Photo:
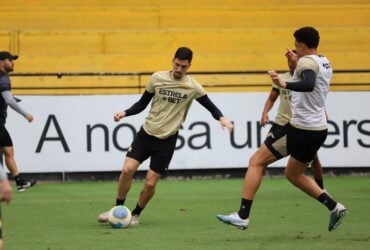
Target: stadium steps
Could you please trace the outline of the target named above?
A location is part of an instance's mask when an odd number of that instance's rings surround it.
[[[197,30],[147,31],[105,32],[25,32],[19,33],[19,44],[20,58],[17,62],[17,71],[22,72],[136,72],[150,72],[170,67],[170,61],[177,46],[188,46],[194,50],[194,61],[191,69],[195,71],[231,71],[281,69],[286,68],[286,62],[283,56],[287,47],[293,48],[293,38],[291,29],[253,29],[251,30],[213,30],[201,31]],[[326,28],[321,30],[321,43],[318,50],[329,57],[335,69],[370,69],[369,55],[370,51],[370,28]]]
[[[213,29],[284,28],[295,28],[308,25],[318,27],[363,27],[370,26],[370,4],[322,4],[318,5],[312,4],[305,5],[301,4],[267,5],[246,5],[209,6],[198,7],[198,4],[187,8],[162,6],[158,7],[145,7],[141,6],[133,7],[77,7],[73,8],[51,7],[30,8],[24,7],[2,7],[0,13],[5,17],[0,24],[0,30],[46,30],[50,31],[65,30],[75,30],[84,31],[100,29],[105,30],[140,29]],[[294,13],[294,19],[290,18]]]
[[[4,49],[9,50],[10,46],[10,32],[0,32],[0,48]]]
[[[7,3],[6,7],[19,8],[68,8],[97,7],[101,8],[108,7],[122,8],[135,7],[157,7],[162,8],[166,7],[177,8],[195,8],[193,7],[201,8],[206,7],[223,8],[233,6],[251,6],[256,5],[261,6],[266,6],[277,5],[275,6],[298,4],[302,5],[311,4],[322,4],[323,0],[302,0],[298,2],[294,0],[230,0],[226,1],[222,0],[215,0],[211,1],[207,0],[190,0],[184,1],[162,0],[113,0],[109,1],[99,0],[66,0],[62,1],[56,0],[13,0],[8,2]],[[325,4],[333,4],[337,5],[348,4],[349,0],[325,0]],[[368,0],[352,0],[350,4],[361,4],[368,3]]]
[[[171,69],[171,59],[173,56],[173,52],[167,54],[105,55],[76,55],[70,54],[63,56],[23,56],[18,59],[15,68],[16,72],[42,72],[46,73],[51,72],[97,72],[101,73],[108,72],[154,72],[154,71]],[[279,50],[274,53],[246,53],[239,55],[235,53],[219,55],[199,52],[193,60],[191,70],[196,71],[248,71],[273,69],[280,70],[287,68],[284,56],[284,51]],[[346,70],[369,69],[369,53],[361,52],[333,52],[329,53],[325,53],[328,57],[336,70]]]
[[[179,44],[186,45],[194,49],[195,55],[191,71],[239,71],[275,69],[280,70],[286,69],[286,62],[284,56],[285,49],[293,40],[290,29],[255,29],[253,30],[239,30],[201,31],[197,30],[147,31],[107,32],[46,32],[42,31],[21,33],[19,41],[21,56],[17,61],[16,72],[40,73],[59,72],[90,72],[94,73],[115,72],[151,72],[170,69],[173,53]],[[13,86],[18,94],[99,94],[141,93],[146,83],[145,76],[140,79],[136,76],[69,76],[60,78],[54,77],[15,77]],[[369,28],[360,29],[356,28],[321,29],[321,42],[320,51],[329,56],[335,70],[348,70],[369,69],[370,35]],[[270,87],[269,78],[263,75],[221,75],[199,76],[195,77],[200,81],[205,84],[208,91],[229,91],[233,92],[244,91],[268,91]],[[335,75],[332,90],[370,90],[370,74],[363,74]],[[263,38],[267,36],[275,37],[276,43]],[[34,50],[38,47],[44,48],[41,50]],[[75,46],[83,43],[85,46]]]
[[[353,0],[350,4],[345,0],[329,0],[324,2],[316,0],[303,0],[298,3],[292,0],[263,0],[259,1],[245,0],[225,0],[206,1],[190,0],[182,3],[166,0],[133,0],[121,1],[79,0],[51,1],[47,0],[12,0],[2,7],[0,13],[5,17],[0,24],[0,47],[18,53],[20,57],[16,65],[16,72],[31,73],[44,72],[150,72],[169,69],[174,51],[179,46],[189,46],[194,50],[195,55],[191,71],[235,71],[275,69],[282,70],[286,68],[286,62],[283,56],[286,47],[294,47],[292,33],[297,27],[308,25],[316,26],[320,30],[321,40],[320,51],[329,57],[335,69],[370,69],[369,53],[370,3],[366,0]],[[13,86],[18,94],[92,94],[141,93],[145,77],[131,76],[64,76],[60,78],[53,76],[37,77],[13,76]],[[265,91],[270,89],[270,80],[263,75],[197,75],[196,77],[211,91]],[[336,75],[334,80],[341,84],[333,85],[333,90],[368,90],[369,74],[351,74],[345,77]],[[243,83],[246,87],[238,87]],[[293,12],[295,19],[291,18]]]

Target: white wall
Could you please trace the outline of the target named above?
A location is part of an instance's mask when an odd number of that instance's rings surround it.
[[[135,116],[126,118],[119,123],[115,123],[112,118],[115,111],[126,109],[139,99],[140,95],[111,95],[103,96],[17,96],[22,99],[20,105],[25,109],[33,114],[35,119],[33,123],[28,124],[24,118],[9,108],[7,127],[13,139],[17,162],[22,172],[96,171],[110,171],[120,170],[125,154],[124,148],[128,148],[133,138],[133,133],[131,129],[138,130],[146,117],[147,110]],[[258,147],[258,134],[257,124],[268,93],[223,93],[219,94],[211,93],[210,97],[226,116],[235,121],[235,133],[233,138],[226,130],[221,129],[219,123],[201,106],[195,101],[192,106],[186,121],[180,131],[180,135],[183,140],[178,140],[178,146],[184,142],[180,149],[176,150],[170,169],[221,168],[237,168],[246,166],[249,158]],[[324,166],[337,167],[370,167],[370,92],[331,92],[328,97],[327,109],[331,123],[329,127],[329,135],[325,144],[331,146],[320,149],[319,154]],[[93,130],[91,138],[91,150],[88,150],[87,129],[96,125],[101,126]],[[269,127],[261,129],[260,141],[264,139]],[[281,160],[272,166],[284,166],[286,160]],[[148,162],[145,162],[141,169],[147,169]],[[272,111],[270,117],[273,118],[276,111]],[[108,134],[105,138],[103,127]],[[56,130],[59,124],[60,131]]]

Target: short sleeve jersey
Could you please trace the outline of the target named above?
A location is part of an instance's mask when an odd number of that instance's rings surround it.
[[[290,120],[292,115],[291,98],[291,91],[289,90],[278,87],[277,85],[273,83],[272,85],[275,90],[276,88],[279,92],[279,96],[280,102],[277,114],[275,118],[275,123],[280,125],[284,125],[288,123]],[[279,78],[286,82],[291,82],[293,78],[293,76],[289,73],[291,72],[287,72],[279,75]]]
[[[149,134],[161,139],[166,138],[176,133],[179,129],[181,125],[185,120],[189,109],[193,100],[205,95],[206,93],[202,86],[190,76],[186,75],[180,80],[173,79],[170,71],[161,71],[153,74],[150,78],[145,90],[154,94],[148,116],[147,116],[143,126],[144,130]]]
[[[10,79],[7,73],[1,72],[0,75],[0,93],[7,90],[9,91],[11,90],[11,86]],[[7,115],[7,109],[8,105],[7,104],[3,98],[1,94],[0,95],[0,125],[4,125],[6,121]]]
[[[327,126],[327,122],[325,112],[325,101],[329,91],[329,87],[332,77],[332,68],[330,63],[326,57],[321,55],[308,55],[299,59],[293,78],[293,82],[301,79],[301,75],[304,70],[313,70],[316,74],[315,86],[312,92],[300,92],[292,91],[292,116],[291,123],[308,129],[322,128]]]

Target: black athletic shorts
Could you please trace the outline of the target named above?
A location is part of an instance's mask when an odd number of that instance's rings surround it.
[[[270,129],[268,133],[264,142],[264,143],[274,156],[278,159],[285,158],[288,154],[286,138],[287,132],[287,124],[283,126],[278,124],[274,123]]]
[[[327,135],[327,129],[314,131],[315,130],[307,130],[299,129],[289,124],[287,128],[287,147],[289,154],[300,162],[310,164],[315,157],[317,152],[321,146],[325,142]]]
[[[166,174],[175,149],[178,133],[175,134],[165,139],[160,139],[154,136],[148,134],[141,128],[128,151],[126,156],[130,157],[137,160],[141,163],[150,157],[150,169],[154,171],[159,174]]]
[[[10,135],[4,125],[0,125],[0,147],[12,147],[13,145],[12,139],[11,139]]]

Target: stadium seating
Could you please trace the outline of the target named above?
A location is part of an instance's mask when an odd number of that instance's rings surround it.
[[[40,93],[49,94],[130,93],[143,91],[138,81],[143,79],[139,76],[96,76],[95,73],[112,72],[149,72],[168,69],[175,49],[180,46],[189,46],[196,52],[191,71],[263,71],[269,69],[286,70],[286,62],[283,56],[286,48],[294,47],[292,32],[299,26],[312,25],[319,29],[321,36],[320,52],[329,56],[335,70],[347,70],[370,69],[369,55],[370,51],[370,3],[365,0],[355,0],[350,3],[344,0],[312,1],[304,0],[299,2],[291,0],[260,0],[201,1],[193,0],[182,2],[163,0],[152,1],[136,0],[119,1],[83,0],[49,1],[45,0],[12,0],[0,10],[4,18],[0,24],[0,47],[18,53],[20,57],[16,65],[16,72],[25,73],[74,72],[89,72],[93,74],[81,76],[71,75],[59,78],[54,76],[38,77],[14,76],[14,87],[17,93],[30,94]],[[268,78],[263,75],[230,75],[220,74],[215,76],[203,76],[211,91],[245,91],[266,90],[270,83]],[[346,90],[352,86],[357,90],[370,89],[370,74],[363,73],[361,77],[341,78],[342,74],[336,76],[335,81],[341,82],[339,90]],[[352,80],[359,85],[342,84]]]
[[[249,70],[286,69],[286,62],[283,56],[287,47],[293,48],[293,37],[290,29],[277,29],[273,30],[263,29],[254,30],[228,30],[216,31],[212,30],[202,31],[197,30],[175,31],[165,31],[161,30],[149,31],[107,32],[26,32],[19,35],[20,52],[22,56],[17,65],[17,70],[23,72],[129,72],[154,71],[160,69],[167,69],[170,65],[170,60],[177,46],[185,45],[191,47],[195,52],[192,71],[238,71]],[[319,49],[331,59],[335,69],[370,69],[369,54],[365,52],[370,50],[370,27],[356,30],[352,28],[340,28],[334,29],[326,28],[320,30],[322,44]],[[269,40],[273,38],[274,42],[270,44]]]
[[[0,32],[0,43],[1,47],[5,49],[9,49],[10,47],[10,36],[9,32]]]
[[[193,8],[169,7],[129,7],[125,8],[107,7],[89,7],[67,8],[50,7],[30,8],[11,8],[4,6],[1,11],[2,15],[8,17],[0,23],[0,30],[45,30],[49,31],[64,30],[75,30],[80,31],[95,30],[150,29],[247,29],[279,28],[284,27],[294,29],[300,26],[310,25],[320,27],[359,27],[368,26],[370,21],[369,12],[369,4],[333,5],[324,4],[316,5],[305,5],[299,4],[278,6],[274,5],[261,6],[235,5],[230,4],[224,8],[207,6],[199,7],[195,4]],[[291,19],[294,13],[294,21]]]

